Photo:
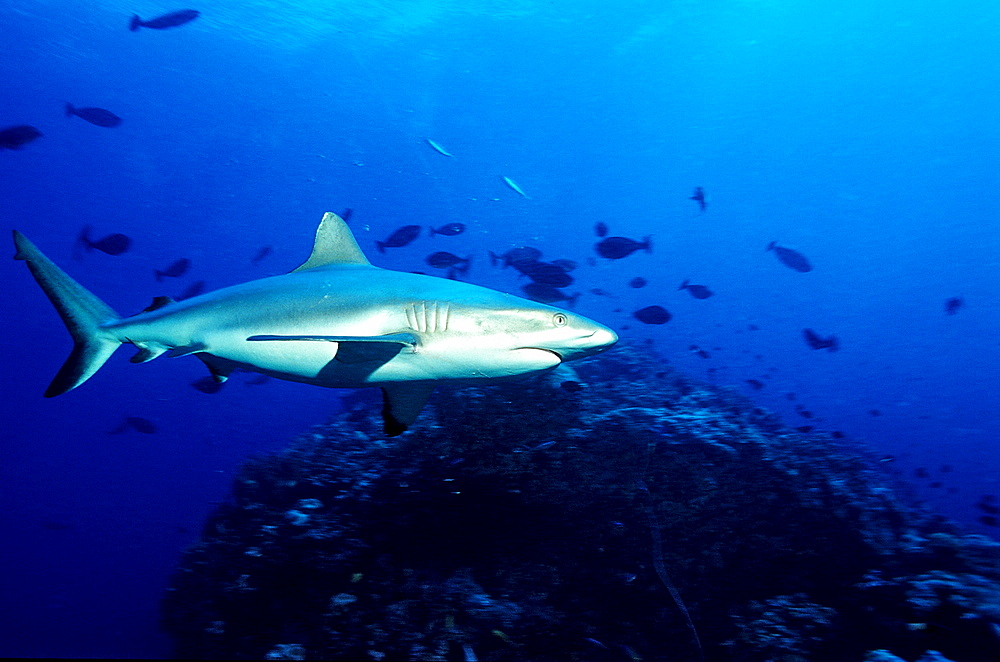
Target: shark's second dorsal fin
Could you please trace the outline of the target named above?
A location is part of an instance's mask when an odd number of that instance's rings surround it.
[[[350,229],[342,218],[334,213],[328,212],[324,215],[316,232],[312,253],[306,261],[291,273],[327,266],[344,264],[371,265],[358,245]]]

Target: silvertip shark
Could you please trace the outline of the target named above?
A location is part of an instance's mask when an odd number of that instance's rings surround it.
[[[469,283],[379,268],[369,263],[345,222],[334,213],[326,213],[318,227],[310,258],[288,274],[254,280],[176,302],[168,297],[156,297],[145,311],[123,318],[65,273],[20,232],[13,231],[17,259],[24,261],[68,328],[74,342],[73,351],[44,393],[49,398],[71,391],[95,374],[120,345],[128,343],[139,349],[130,362],[144,363],[165,354],[171,358],[193,354],[203,361],[217,382],[224,382],[234,370],[253,371],[284,380],[336,388],[381,387],[384,397],[383,416],[386,435],[397,436],[411,425],[438,384],[500,379],[553,369],[568,361],[602,352],[617,342],[616,332],[583,316]]]

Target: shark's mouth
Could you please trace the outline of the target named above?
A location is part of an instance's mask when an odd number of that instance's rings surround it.
[[[523,347],[517,349],[524,349],[540,351],[548,353],[552,355],[556,358],[559,363],[563,363],[563,357],[557,352],[553,350],[545,348],[537,347]]]

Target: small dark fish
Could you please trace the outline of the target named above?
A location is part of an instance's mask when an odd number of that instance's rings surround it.
[[[981,501],[975,504],[977,508],[989,514],[996,515],[1000,514],[1000,507],[994,505],[985,501]]]
[[[685,280],[677,290],[688,290],[693,297],[697,299],[707,299],[715,294],[707,287],[702,285],[690,284],[689,280]]]
[[[1000,521],[996,516],[988,515],[984,515],[977,518],[979,522],[986,525],[995,527],[1000,526]]]
[[[113,113],[105,109],[93,107],[80,108],[76,108],[71,104],[67,102],[65,105],[65,113],[67,117],[77,116],[94,125],[109,128],[113,128],[121,125],[122,119]]]
[[[451,253],[443,251],[439,251],[428,256],[425,261],[428,265],[437,268],[450,268],[454,267],[459,273],[465,273],[469,270],[471,257],[462,258]]]
[[[551,263],[558,266],[569,272],[574,270],[578,267],[577,262],[569,259],[562,258],[554,260]]]
[[[696,201],[699,205],[701,212],[706,211],[707,203],[704,191],[702,187],[699,186],[694,189],[693,195],[689,197],[689,201],[690,200]]]
[[[606,223],[598,221],[595,225],[594,229],[596,236],[601,237],[606,237],[609,229]]]
[[[646,279],[642,277],[636,277],[629,281],[629,286],[633,288],[640,288],[644,287],[648,284]]]
[[[422,227],[416,225],[408,225],[400,228],[393,232],[384,242],[376,241],[376,245],[380,253],[384,253],[386,248],[394,248],[403,247],[409,244],[419,236]]]
[[[950,473],[953,469],[951,465],[945,464],[940,467],[940,471],[943,473]]]
[[[749,324],[748,326],[748,330],[753,331],[759,330],[759,326],[758,326],[754,324]]]
[[[805,425],[803,426],[799,426],[795,428],[794,429],[802,433],[808,433],[814,430],[814,426],[809,425]]]
[[[504,268],[511,266],[518,269],[518,265],[536,262],[541,258],[542,253],[539,249],[525,246],[513,248],[500,255],[489,252],[492,266],[499,264]]]
[[[179,277],[185,274],[191,266],[191,260],[187,258],[180,258],[163,270],[153,270],[157,281],[161,281],[165,277]]]
[[[752,388],[756,390],[760,390],[764,388],[765,384],[759,380],[755,379],[748,379],[744,381],[746,381]]]
[[[447,236],[455,236],[461,234],[465,231],[466,227],[463,223],[458,222],[454,222],[443,225],[439,228],[429,227],[430,236],[434,236],[435,234],[439,234]]]
[[[803,273],[811,271],[812,267],[804,255],[795,250],[777,246],[776,242],[771,241],[765,250],[773,250],[778,258],[783,264],[792,269]]]
[[[672,316],[666,309],[658,305],[652,305],[634,312],[632,316],[636,319],[646,324],[657,325],[663,324],[669,321]]]
[[[193,381],[190,385],[199,391],[206,394],[212,394],[217,393],[224,387],[224,382],[219,382],[212,376],[206,376]]]
[[[345,208],[340,215],[341,219],[347,224],[353,216],[353,208]]]
[[[593,288],[588,291],[592,294],[599,296],[613,297],[614,295],[600,288]]]
[[[577,381],[568,380],[561,383],[560,386],[563,389],[569,392],[574,393],[583,390],[583,386]]]
[[[803,335],[810,348],[814,350],[826,349],[831,352],[835,352],[839,350],[839,342],[836,337],[832,335],[827,338],[822,338],[811,329],[803,329]]]
[[[521,288],[525,295],[531,300],[546,304],[564,301],[568,302],[568,305],[573,306],[579,294],[568,295],[562,291],[548,284],[536,282],[531,282]]]
[[[256,264],[272,254],[273,250],[272,246],[266,245],[259,249],[255,256],[251,260],[251,264]]]
[[[793,392],[789,392],[785,394],[785,396],[786,400],[793,401],[795,401],[797,397],[795,393]]]
[[[41,132],[37,129],[29,125],[16,125],[0,130],[0,149],[5,149],[16,150],[20,149],[26,144],[42,136]]]
[[[810,419],[813,418],[813,413],[808,410],[802,409],[797,411],[798,414],[804,418]]]
[[[109,434],[120,434],[131,428],[143,434],[154,434],[157,430],[156,425],[147,419],[141,417],[127,416],[117,428],[106,433]]]
[[[845,434],[841,431],[832,431],[831,434],[832,437],[837,439],[841,439],[845,437]]]
[[[708,359],[711,357],[710,353],[706,350],[702,349],[696,345],[690,345],[689,350],[693,353],[704,359]]]
[[[928,487],[933,488],[939,488],[943,486],[942,482],[938,481],[934,481],[930,483],[929,482]]]
[[[921,467],[915,469],[914,474],[916,478],[925,479],[929,477],[929,474],[925,468]]]
[[[523,265],[518,270],[523,274],[531,278],[534,282],[546,284],[556,288],[561,288],[566,287],[573,283],[574,279],[561,267],[552,263],[538,262]]]
[[[271,379],[268,375],[261,374],[249,379],[244,382],[248,385],[262,385],[268,382]]]
[[[645,236],[642,242],[624,237],[609,237],[604,239],[595,245],[596,252],[603,257],[610,259],[622,259],[641,249],[648,253],[652,252],[651,236]]]
[[[113,256],[120,255],[128,250],[132,242],[131,238],[121,233],[114,233],[96,240],[90,239],[89,234],[92,226],[85,226],[81,231],[78,237],[77,245],[82,246],[88,251],[96,249]]]
[[[955,315],[964,305],[964,300],[960,297],[954,297],[946,300],[944,305],[945,313],[949,315]]]
[[[876,417],[878,417],[882,415],[882,411],[878,409],[872,409],[868,412],[871,416]]]
[[[199,280],[190,284],[179,296],[175,298],[176,301],[180,301],[192,298],[199,295],[205,291],[206,283],[204,280]]]
[[[190,22],[196,19],[200,15],[199,11],[191,9],[185,9],[166,14],[150,20],[146,21],[141,20],[139,16],[133,14],[129,27],[130,31],[136,31],[141,27],[161,30],[179,26]]]

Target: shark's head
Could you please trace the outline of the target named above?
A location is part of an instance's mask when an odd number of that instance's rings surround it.
[[[447,330],[424,335],[424,352],[433,355],[439,370],[447,365],[454,378],[493,378],[508,377],[552,368],[562,363],[595,354],[611,347],[619,339],[612,330],[581,315],[507,295],[493,294],[493,301],[476,303],[451,301],[446,306]]]
[[[541,309],[524,311],[520,317],[520,328],[513,330],[512,335],[520,340],[523,345],[522,349],[532,349],[548,352],[558,357],[560,363],[597,354],[613,346],[618,340],[617,334],[609,328],[585,317],[562,310]]]

